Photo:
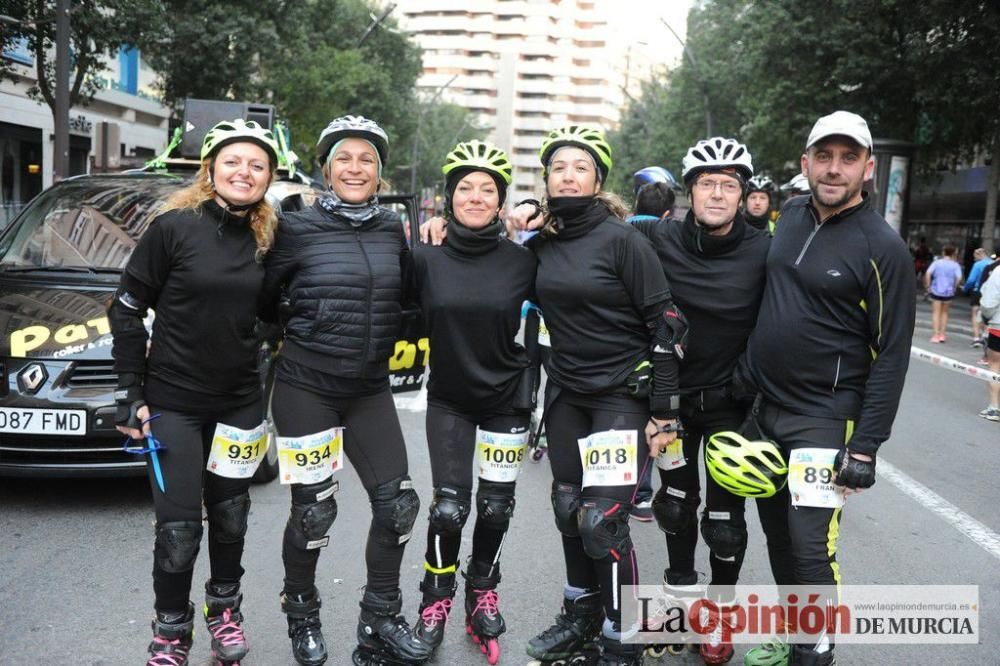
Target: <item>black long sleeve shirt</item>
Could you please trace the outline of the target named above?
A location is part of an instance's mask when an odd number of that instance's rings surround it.
[[[639,221],[632,224],[652,241],[668,280],[673,300],[687,319],[689,327],[687,347],[679,370],[680,394],[724,386],[730,383],[736,362],[744,350],[756,322],[765,282],[765,263],[770,243],[770,235],[745,223],[742,214],[738,214],[730,231],[725,236],[711,236],[696,224],[693,212],[689,211],[685,219],[669,222]]]
[[[801,415],[857,420],[849,446],[852,451],[872,454],[889,435],[899,402],[908,365],[915,314],[915,285],[910,254],[900,236],[870,207],[868,199],[821,222],[809,196],[794,198],[784,206],[767,260],[767,284],[756,327],[750,338],[743,366],[768,400]]]
[[[529,362],[523,347],[513,340],[519,331],[521,306],[533,291],[537,260],[530,251],[507,240],[498,238],[495,246],[480,254],[470,254],[448,244],[438,247],[423,245],[414,249],[413,256],[415,285],[429,334],[431,371],[428,388],[429,396],[471,411],[493,408],[510,403],[522,370]]]

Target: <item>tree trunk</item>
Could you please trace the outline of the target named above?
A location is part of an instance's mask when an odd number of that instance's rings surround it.
[[[991,159],[992,159],[986,194],[986,209],[982,229],[982,246],[988,253],[992,253],[995,248],[994,239],[997,213],[998,193],[1000,189],[1000,130],[993,136]]]

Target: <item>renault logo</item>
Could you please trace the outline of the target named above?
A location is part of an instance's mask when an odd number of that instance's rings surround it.
[[[32,394],[36,394],[48,377],[48,373],[43,365],[37,362],[33,362],[25,367],[18,375],[18,383],[22,391]]]

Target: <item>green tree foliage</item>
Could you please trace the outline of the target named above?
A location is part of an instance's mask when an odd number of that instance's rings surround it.
[[[900,0],[828,0],[824,2],[725,0],[706,0],[693,7],[688,18],[688,47],[697,66],[686,59],[678,68],[647,86],[642,98],[630,105],[614,138],[624,170],[659,163],[678,170],[686,148],[705,135],[704,106],[707,98],[715,135],[735,136],[749,145],[756,169],[783,180],[798,171],[798,159],[811,124],[820,116],[842,107],[865,115],[875,135],[906,140],[918,145],[917,169],[928,170],[995,150],[993,164],[1000,162],[1000,4],[981,0],[925,0],[917,4]]]
[[[147,22],[159,14],[154,0],[90,0],[71,3],[70,27],[71,59],[70,68],[70,105],[87,105],[99,88],[94,75],[104,69],[106,59],[121,46],[134,45]],[[23,39],[34,60],[36,82],[28,90],[29,97],[46,103],[54,113],[55,103],[55,75],[56,3],[52,0],[1,0],[0,12],[15,21],[3,24],[0,34],[0,47],[6,49]],[[17,80],[18,66],[6,59],[0,58],[0,79]]]
[[[475,117],[464,108],[454,104],[437,101],[420,101],[414,109],[419,118],[419,127],[415,129],[409,148],[410,154],[399,156],[400,167],[397,172],[396,183],[402,189],[409,189],[412,176],[413,157],[416,156],[416,189],[431,188],[444,185],[444,177],[441,171],[446,156],[458,142],[474,139],[484,139],[486,131],[478,125]]]

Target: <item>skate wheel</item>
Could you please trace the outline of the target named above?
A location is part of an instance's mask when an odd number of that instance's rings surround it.
[[[500,649],[498,641],[495,639],[490,639],[486,644],[485,654],[486,654],[488,663],[492,666],[494,666],[499,662],[500,656]]]
[[[685,652],[686,646],[682,644],[670,644],[666,646],[666,652],[673,656],[677,656],[682,654]],[[692,652],[698,652],[697,648]]]
[[[667,648],[664,646],[651,646],[646,649],[646,654],[653,658],[660,658],[664,656],[667,652]]]

